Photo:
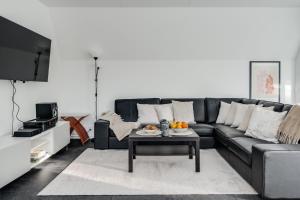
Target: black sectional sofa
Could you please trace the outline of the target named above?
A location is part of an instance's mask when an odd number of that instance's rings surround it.
[[[200,137],[200,148],[216,148],[218,151],[239,174],[252,185],[259,194],[265,199],[300,199],[300,145],[273,144],[269,142],[245,136],[243,132],[228,126],[215,123],[218,116],[221,101],[229,103],[233,101],[245,104],[261,104],[266,107],[274,106],[274,111],[281,112],[290,110],[292,105],[266,101],[240,98],[195,98],[173,99],[148,98],[146,99],[120,99],[115,101],[115,112],[120,115],[126,121],[133,122],[138,120],[137,103],[144,104],[164,104],[171,103],[172,100],[183,101],[193,101],[195,121],[198,123],[190,126]],[[104,120],[99,120],[95,122],[95,149],[126,149],[128,146],[126,138],[120,142],[116,138],[114,134],[109,128],[109,122]],[[186,153],[188,150],[183,146],[177,146],[172,148],[167,144],[162,147],[151,148],[151,144],[141,146],[136,150],[140,153]]]

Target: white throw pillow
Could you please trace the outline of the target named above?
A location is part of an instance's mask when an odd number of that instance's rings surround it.
[[[275,111],[274,110],[275,107],[273,106],[269,106],[271,107],[262,107],[263,109],[271,111]]]
[[[156,110],[155,109],[155,105],[147,104],[137,104],[138,114],[138,122],[140,122],[142,124],[159,124],[159,122]]]
[[[225,120],[225,125],[232,125],[232,124],[234,121],[235,116],[237,109],[237,107],[238,103],[236,102],[232,102],[228,113]]]
[[[269,107],[263,107],[263,105],[262,104],[258,105],[257,105],[252,104],[248,105],[248,108],[244,116],[242,121],[239,125],[237,129],[241,131],[246,131],[249,125],[250,120],[253,112],[255,109],[256,108],[262,108],[268,110],[273,111],[274,107],[275,106]]]
[[[276,143],[278,143],[277,137],[276,139],[278,129],[281,123],[285,117],[287,113],[286,111],[284,112],[277,112],[271,111],[261,108],[257,108],[253,111],[249,124],[249,126],[245,134],[247,136],[264,140]]]
[[[186,122],[191,124],[195,123],[194,115],[193,102],[186,102],[172,101],[173,110],[174,116],[175,121],[181,121]]]
[[[253,112],[256,107],[263,107],[259,105],[258,106],[253,104],[250,104],[250,106],[249,104],[246,112],[243,118],[243,119],[239,125],[237,129],[242,131],[246,131],[248,127],[251,117]]]
[[[216,123],[219,124],[224,124],[225,122],[226,117],[229,111],[231,105],[227,103],[221,101],[220,109],[219,112],[218,117]]]
[[[245,104],[239,104],[241,103],[237,104],[237,108],[233,123],[232,123],[231,127],[239,127],[239,126],[242,122],[248,110],[249,105]]]
[[[164,104],[160,105],[156,105],[155,107],[158,117],[159,121],[163,120],[164,119],[168,121],[172,121],[174,120],[173,113],[172,104]]]

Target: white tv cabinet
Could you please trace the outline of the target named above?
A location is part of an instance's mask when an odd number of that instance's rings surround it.
[[[13,137],[9,135],[0,136],[0,188],[11,182],[24,174],[48,158],[56,153],[63,148],[67,146],[70,142],[70,127],[68,122],[59,121],[56,126],[50,129],[35,136],[31,137],[27,137],[21,138]],[[30,154],[32,150],[37,148],[42,149],[46,151],[46,156],[35,162],[31,162]]]

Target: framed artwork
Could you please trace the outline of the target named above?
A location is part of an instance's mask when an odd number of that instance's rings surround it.
[[[280,102],[280,69],[281,65],[280,61],[250,61],[250,99],[254,99],[265,100],[269,101]]]

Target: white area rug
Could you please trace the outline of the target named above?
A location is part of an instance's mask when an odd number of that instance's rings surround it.
[[[188,159],[188,156],[138,156],[134,163],[134,173],[128,173],[128,152],[124,150],[108,150],[104,151],[91,149],[87,149],[45,188],[38,195],[146,195],[155,194],[159,195],[170,194],[257,194],[251,186],[232,169],[228,163],[218,154],[216,150],[201,150],[201,173],[195,173],[195,161]]]

